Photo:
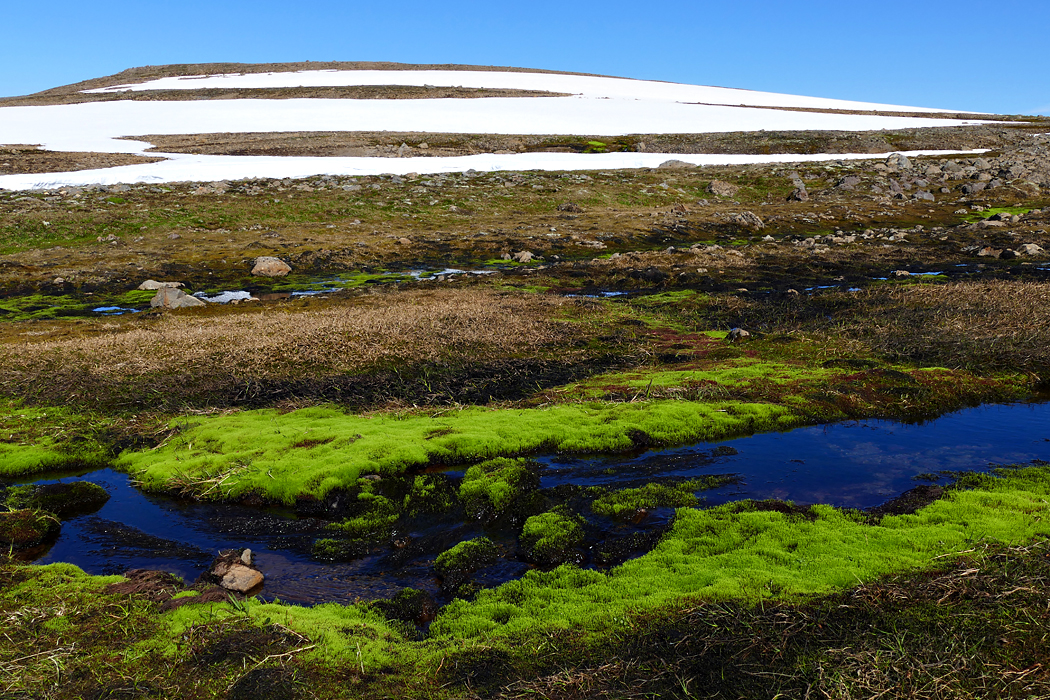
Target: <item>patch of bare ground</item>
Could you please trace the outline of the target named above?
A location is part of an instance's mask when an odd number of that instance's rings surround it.
[[[319,309],[204,309],[194,314],[172,314],[150,319],[127,318],[99,321],[94,332],[52,342],[31,336],[1,349],[0,391],[30,400],[84,402],[116,408],[207,405],[267,405],[283,401],[333,400],[360,406],[404,399],[428,403],[460,399],[482,402],[515,396],[549,382],[561,383],[604,366],[586,348],[588,335],[581,325],[557,318],[566,312],[587,315],[587,309],[563,298],[479,290],[439,290],[367,295]]]
[[[0,98],[0,107],[21,104],[21,100],[33,100],[29,104],[63,104],[82,100],[76,96],[86,90],[141,83],[160,78],[203,75],[336,70],[453,70],[499,72],[548,73],[571,75],[594,75],[590,74],[510,67],[488,66],[476,66],[457,64],[410,64],[387,62],[318,62],[307,61],[282,63],[218,63],[176,64],[136,67],[114,74],[54,88],[26,96]]]
[[[49,151],[34,145],[0,145],[0,175],[79,171],[84,170],[107,168],[160,161],[165,158],[115,153]]]
[[[233,99],[448,99],[464,99],[498,97],[557,97],[566,94],[546,91],[487,88],[437,87],[379,85],[373,86],[265,88],[214,88],[190,90],[168,90],[128,91],[109,93],[91,93],[75,92],[67,94],[53,94],[43,93],[22,97],[0,99],[0,107],[54,105],[120,101],[187,101]]]
[[[919,128],[890,131],[852,132],[819,131],[741,132],[714,134],[636,134],[621,136],[514,135],[410,132],[312,132],[222,133],[175,135],[134,135],[126,138],[153,143],[154,151],[211,155],[326,156],[389,157],[461,156],[479,153],[552,152],[586,152],[595,150],[594,141],[605,145],[600,150],[690,154],[760,154],[887,153],[895,151],[969,149],[999,149],[1021,141],[1030,133],[1046,129],[1046,124],[1009,124],[999,125],[963,126],[951,128]]]
[[[518,699],[573,700],[577,698],[823,698],[829,700],[896,698],[935,700],[963,698],[1042,698],[1050,696],[1050,674],[1046,668],[1048,616],[1044,590],[1050,575],[1050,559],[1045,541],[1021,547],[984,546],[947,568],[932,572],[892,577],[805,605],[749,605],[703,602],[660,616],[635,619],[603,649],[587,649],[588,659],[540,677],[518,681],[504,687],[497,697]]]

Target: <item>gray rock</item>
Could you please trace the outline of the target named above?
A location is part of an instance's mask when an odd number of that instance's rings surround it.
[[[1046,251],[1038,245],[1031,243],[1021,245],[1018,249],[1018,253],[1033,256],[1042,254]]]
[[[908,170],[912,168],[911,162],[905,155],[898,153],[893,153],[887,159],[886,164],[891,168],[895,168],[899,170]]]
[[[746,330],[739,328],[732,328],[727,335],[727,340],[730,342],[736,342],[746,338],[749,338],[751,334]],[[746,289],[742,291],[747,291]]]
[[[275,257],[267,256],[263,256],[255,259],[251,274],[256,276],[279,277],[286,275],[293,270],[288,264]]]
[[[982,191],[988,187],[987,183],[979,181],[969,182],[961,188],[964,195],[970,195]]]
[[[207,305],[204,301],[189,295],[179,289],[171,287],[165,287],[158,289],[157,294],[150,300],[150,306],[154,308],[176,309],[198,307]]]
[[[739,191],[739,187],[730,183],[719,180],[713,180],[706,189],[707,192],[721,197],[734,197]]]
[[[736,214],[731,214],[727,217],[730,222],[754,231],[765,229],[764,221],[757,215],[749,211]]]
[[[669,160],[662,163],[658,166],[658,169],[692,169],[697,167],[696,165],[680,160]]]
[[[934,195],[927,191],[920,191],[913,194],[913,199],[919,200],[930,201],[935,201]]]
[[[838,181],[836,188],[847,190],[852,190],[861,183],[861,178],[856,176],[846,176]]]
[[[530,262],[535,258],[534,254],[530,251],[520,251],[511,255],[511,259],[516,262],[522,263],[526,263]]]

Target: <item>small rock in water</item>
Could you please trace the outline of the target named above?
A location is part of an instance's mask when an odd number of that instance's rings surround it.
[[[250,274],[257,276],[278,277],[285,276],[293,270],[289,265],[278,258],[270,256],[263,256],[256,259]]]
[[[264,581],[264,575],[251,564],[252,554],[250,549],[239,550],[235,549],[222,551],[203,574],[198,578],[198,583],[206,583],[217,584],[228,590],[240,593],[245,593],[261,585]]]

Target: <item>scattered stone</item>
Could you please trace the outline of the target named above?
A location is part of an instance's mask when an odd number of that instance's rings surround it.
[[[268,256],[264,256],[255,259],[251,274],[256,276],[279,277],[285,276],[292,271],[291,266],[275,257]]]
[[[195,297],[191,296],[180,290],[172,287],[159,288],[156,295],[151,300],[149,305],[153,308],[158,308],[172,309],[189,308],[201,306],[206,306],[205,302]]]
[[[736,342],[743,339],[749,338],[751,334],[746,330],[739,328],[732,328],[727,335],[727,340],[730,342]]]
[[[180,282],[163,282],[150,279],[140,284],[137,288],[138,290],[149,291],[158,290],[164,288],[180,288],[184,286],[184,284]]]
[[[707,192],[721,197],[734,197],[739,191],[740,187],[730,183],[719,180],[713,180],[706,189]]]

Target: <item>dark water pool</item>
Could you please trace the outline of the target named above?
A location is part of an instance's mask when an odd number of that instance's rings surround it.
[[[700,494],[708,505],[744,498],[780,498],[803,504],[820,502],[846,507],[865,508],[878,505],[916,485],[916,476],[950,471],[986,469],[994,465],[1050,460],[1050,403],[992,405],[960,411],[923,424],[904,424],[888,421],[849,422],[618,457],[542,456],[541,488],[570,484],[625,488],[661,479],[681,479],[714,474],[737,474],[738,483]],[[429,591],[440,599],[439,583],[432,574],[433,556],[459,541],[484,534],[514,550],[513,533],[483,530],[479,524],[420,522],[409,533],[413,546],[385,551],[348,563],[323,563],[308,556],[313,539],[327,536],[324,522],[280,510],[197,503],[140,493],[121,472],[102,470],[78,477],[103,485],[113,497],[99,512],[65,521],[60,537],[36,562],[70,562],[93,574],[119,573],[134,568],[163,569],[193,582],[220,549],[251,547],[256,554],[256,563],[267,576],[262,597],[306,604],[328,601],[348,602],[387,597],[406,586]],[[492,584],[520,576],[529,566],[511,558],[485,573]],[[670,509],[650,522],[658,527]]]

